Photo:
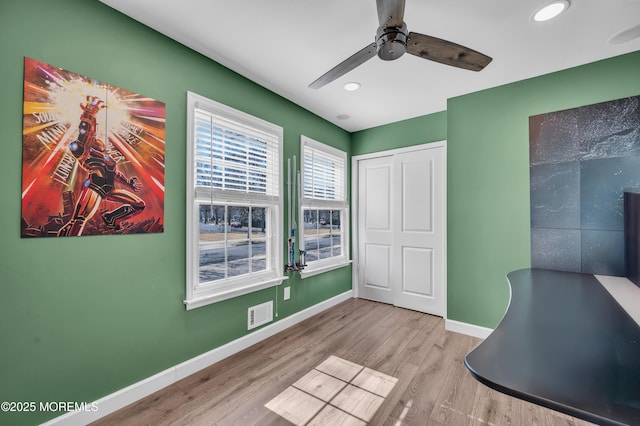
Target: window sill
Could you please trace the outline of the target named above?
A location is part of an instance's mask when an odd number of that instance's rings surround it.
[[[350,265],[353,261],[346,259],[342,259],[338,261],[324,262],[318,261],[316,265],[309,265],[299,272],[302,279],[306,278],[326,272],[346,266]]]
[[[229,290],[195,296],[190,299],[184,301],[187,310],[189,310],[237,297],[257,291],[279,285],[289,277],[285,276],[282,276],[273,279],[245,285],[241,287],[237,287]]]

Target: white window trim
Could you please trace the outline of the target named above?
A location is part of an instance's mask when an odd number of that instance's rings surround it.
[[[314,262],[312,268],[307,267],[300,272],[300,274],[302,279],[306,278],[327,272],[347,266],[352,264],[352,260],[348,259],[344,259],[344,256],[339,258],[332,258],[330,262],[325,259]],[[338,259],[342,259],[339,262]]]
[[[282,176],[283,140],[283,128],[273,124],[191,92],[187,92],[187,201],[186,296],[184,303],[188,310],[279,285],[287,279],[281,266],[283,262],[283,184],[279,183],[279,199],[272,211],[275,216],[270,222],[271,234],[269,251],[272,257],[272,269],[267,271],[248,276],[244,275],[228,279],[221,283],[199,284],[199,217],[198,200],[194,186],[194,145],[195,141],[194,126],[194,109],[199,108],[217,114],[231,117],[250,126],[265,129],[277,135],[279,143],[278,167]],[[225,195],[223,199],[215,200],[221,204],[234,205],[259,205],[252,194],[229,194]]]
[[[347,156],[346,152],[317,141],[303,135],[301,135],[300,142],[300,163],[301,185],[304,186],[304,146],[309,146],[316,150],[322,151],[336,157],[342,158],[344,162],[344,183],[343,193],[345,197],[344,201],[324,200],[317,200],[305,198],[303,189],[300,192],[300,196],[298,214],[298,223],[303,225],[300,233],[299,231],[299,244],[301,249],[304,250],[304,208],[314,208],[327,210],[336,209],[344,210],[341,218],[342,236],[341,244],[343,255],[339,256],[308,262],[306,267],[299,272],[302,279],[340,268],[350,265],[352,261],[349,257],[349,244],[350,234],[349,223],[350,219],[349,206],[347,195],[347,183],[348,169]]]

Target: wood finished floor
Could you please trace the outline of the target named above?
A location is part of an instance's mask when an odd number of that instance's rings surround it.
[[[504,395],[481,384],[472,377],[463,364],[464,356],[479,343],[480,339],[445,331],[442,318],[360,299],[351,299],[296,325],[245,350],[159,391],[94,423],[102,425],[291,425],[264,405],[332,355],[397,378],[397,382],[370,422],[371,425],[529,425],[589,425],[589,423]]]

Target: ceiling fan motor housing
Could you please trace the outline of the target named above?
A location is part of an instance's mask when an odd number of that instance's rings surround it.
[[[403,22],[401,27],[393,26],[382,26],[378,28],[376,35],[376,44],[378,57],[384,60],[395,60],[402,56],[406,51],[406,44],[408,36],[408,32],[406,24]]]

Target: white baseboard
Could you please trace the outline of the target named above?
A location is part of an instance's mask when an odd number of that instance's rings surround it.
[[[79,411],[69,412],[53,419],[43,425],[48,426],[82,426],[97,420],[186,377],[194,373],[253,345],[294,325],[353,297],[353,289],[294,314],[279,321],[210,351],[167,369],[154,375],[115,392],[87,405],[97,407],[97,411]]]
[[[493,329],[466,323],[448,319],[445,319],[445,330],[468,335],[484,339],[490,335]]]

